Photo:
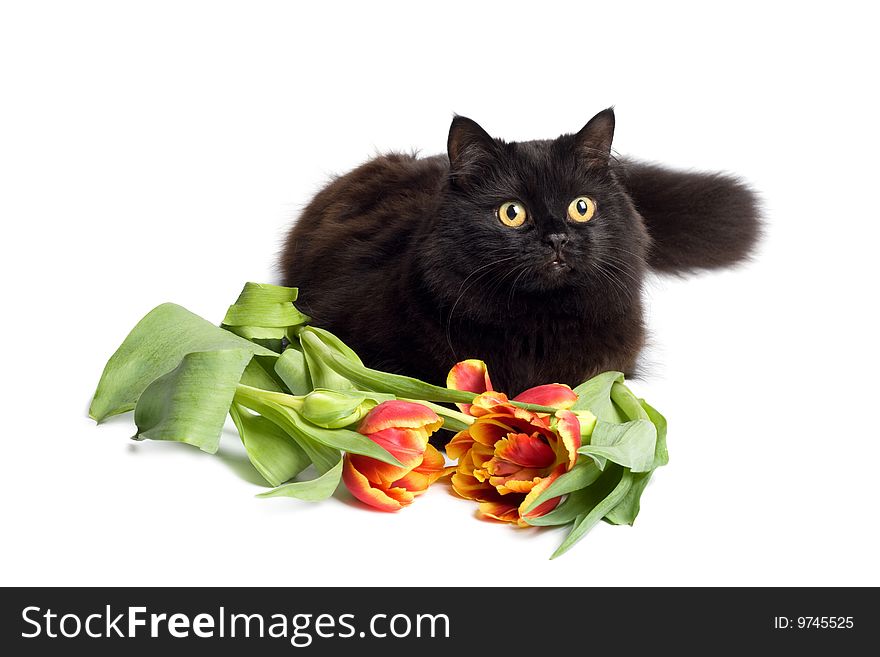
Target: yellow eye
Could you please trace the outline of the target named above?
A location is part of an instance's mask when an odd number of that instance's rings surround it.
[[[568,206],[568,218],[573,221],[582,223],[590,220],[593,216],[596,209],[596,205],[594,201],[588,197],[581,196],[574,199]]]
[[[517,201],[507,201],[500,206],[495,212],[502,223],[510,227],[518,227],[523,225],[527,217],[526,211],[523,205]]]

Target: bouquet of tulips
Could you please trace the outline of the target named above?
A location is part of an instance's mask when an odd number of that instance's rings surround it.
[[[309,325],[309,318],[296,308],[297,289],[248,282],[219,327],[177,305],[166,303],[149,312],[133,329],[105,367],[88,414],[97,421],[133,409],[137,438],[185,442],[215,454],[227,416],[231,417],[251,462],[272,489],[260,497],[286,496],[306,500],[326,499],[343,483],[361,502],[384,511],[396,511],[409,505],[433,483],[448,478],[457,495],[476,502],[481,516],[521,526],[571,525],[571,532],[553,556],[562,554],[602,519],[614,524],[632,524],[639,511],[640,497],[654,470],[667,462],[665,418],[625,387],[622,373],[606,372],[573,389],[561,384],[540,385],[511,398],[493,388],[487,366],[480,360],[463,360],[451,369],[445,389],[410,377],[367,369],[353,351],[330,332]],[[446,457],[428,441],[440,429],[455,433],[446,446]],[[297,477],[312,465],[317,476],[303,481]]]

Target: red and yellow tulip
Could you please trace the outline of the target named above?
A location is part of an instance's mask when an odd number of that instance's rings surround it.
[[[477,419],[469,428],[458,433],[446,447],[447,455],[459,461],[452,479],[453,488],[460,496],[479,502],[479,511],[483,516],[524,526],[528,523],[522,518],[542,516],[555,508],[560,498],[551,499],[526,513],[527,508],[559,476],[573,467],[576,462],[581,441],[581,432],[577,416],[568,409],[577,401],[577,395],[567,386],[559,384],[544,385],[525,391],[512,400],[551,407],[557,410],[553,413],[536,413],[513,405],[504,393],[493,391],[485,364],[477,359],[457,363],[446,380],[449,387],[480,393],[471,405],[463,405],[461,409]]]
[[[400,462],[402,466],[394,466],[363,455],[346,454],[342,476],[348,490],[362,502],[384,511],[397,511],[408,505],[432,483],[455,469],[446,467],[443,455],[428,442],[429,436],[440,428],[443,421],[434,411],[421,404],[397,400],[380,403],[366,415],[358,428],[358,432],[366,436],[388,451]]]

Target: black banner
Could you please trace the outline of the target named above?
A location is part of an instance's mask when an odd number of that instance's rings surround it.
[[[452,650],[466,654],[561,654],[613,645],[621,649],[694,650],[768,649],[853,650],[878,636],[878,606],[875,589],[757,589],[517,588],[487,586],[476,588],[136,588],[66,588],[4,589],[0,620],[4,653],[60,654],[71,649],[88,651],[90,655],[118,655],[120,651],[161,650],[163,655],[192,654],[193,649],[237,648],[258,650],[260,655],[303,654],[347,654],[356,650],[379,651],[384,655],[448,655]]]

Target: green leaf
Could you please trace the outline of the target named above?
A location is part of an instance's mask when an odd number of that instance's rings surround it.
[[[293,410],[289,410],[289,415],[294,426],[314,440],[322,444],[345,452],[367,456],[392,465],[401,466],[400,462],[386,450],[362,434],[346,429],[324,429],[308,422]]]
[[[316,388],[322,388],[342,391],[354,389],[356,387],[349,378],[332,367],[325,356],[326,354],[357,367],[363,367],[359,357],[346,345],[333,334],[315,327],[308,327],[299,332],[300,345],[305,359],[312,385]]]
[[[241,349],[257,355],[274,356],[273,352],[230,333],[216,326],[176,304],[167,303],[159,306],[142,318],[107,362],[90,407],[89,415],[99,423],[110,416],[132,410],[143,392],[152,382],[177,367],[185,355],[194,352],[204,352],[214,350]]]
[[[632,474],[632,484],[628,492],[618,505],[617,505],[606,514],[605,519],[612,524],[617,525],[632,525],[634,522],[640,510],[640,499],[654,471]]]
[[[257,496],[262,498],[279,497],[290,497],[310,501],[317,501],[329,498],[338,487],[341,477],[343,462],[341,455],[338,462],[318,478],[307,481],[289,483]]]
[[[298,299],[298,288],[282,286],[271,284],[247,282],[240,293],[235,305],[246,307],[253,304],[292,303]]]
[[[265,392],[239,385],[235,395],[235,402],[251,410],[255,411],[281,428],[290,435],[305,452],[320,473],[327,472],[336,464],[340,451],[326,446],[314,440],[302,432],[293,424],[285,407],[265,399]]]
[[[233,326],[223,325],[222,328],[249,341],[271,350],[277,354],[281,353],[284,343],[284,339],[287,335],[287,329],[283,328],[272,328],[245,326]]]
[[[340,456],[340,450],[329,447],[316,441],[307,434],[301,431],[296,427],[289,424],[284,426],[285,429],[289,434],[304,450],[316,468],[318,472],[322,474],[331,470],[339,460]]]
[[[544,515],[536,518],[523,518],[530,526],[555,526],[568,524],[575,520],[581,513],[583,509],[591,498],[589,487],[571,492],[555,509]]]
[[[585,409],[591,411],[600,420],[607,422],[624,422],[628,419],[614,403],[611,398],[612,386],[616,383],[623,383],[625,377],[621,372],[611,371],[597,375],[573,389],[578,395],[578,399],[572,410],[580,410]]]
[[[298,295],[298,290],[294,288],[247,282],[237,300],[228,310],[222,322],[223,326],[236,327],[284,328],[304,324],[309,318],[299,311],[293,304]]]
[[[188,443],[212,454],[217,451],[223,426],[239,381],[246,366],[252,357],[252,352],[242,349],[187,353],[175,369],[157,379],[144,390],[137,403],[134,418],[138,428],[137,439],[167,440]]]
[[[627,386],[619,382],[614,382],[611,389],[610,396],[615,405],[625,416],[629,420],[648,420],[649,418],[637,397],[631,392]]]
[[[340,339],[332,333],[324,329],[314,326],[309,326],[303,329],[312,335],[318,337],[325,346],[341,357],[348,361],[359,365],[363,364],[358,355],[347,345]]]
[[[543,516],[526,520],[530,525],[537,526],[560,525],[569,523],[586,514],[607,497],[619,482],[623,471],[623,467],[612,464],[590,485],[570,493],[554,510]]]
[[[648,420],[637,420],[620,424],[598,421],[590,439],[590,444],[583,446],[577,451],[581,454],[604,458],[629,468],[634,472],[645,472],[651,470],[653,466],[657,432],[653,423]],[[603,463],[599,460],[598,465],[603,468]]]
[[[653,470],[668,463],[668,454],[666,445],[667,425],[665,418],[645,401],[640,399],[640,404],[657,429],[657,439],[654,454],[654,458],[651,471],[633,475],[633,484],[626,496],[620,503],[606,515],[605,519],[614,524],[633,524],[640,510],[640,499],[652,476]]]
[[[274,365],[279,358],[276,356],[255,356],[245,369],[240,383],[253,387],[277,392],[286,392],[287,389],[284,383],[275,373]]]
[[[304,395],[309,393],[313,388],[304,355],[294,342],[292,343],[275,362],[275,372],[285,384],[291,393],[295,395]]]
[[[657,432],[657,441],[655,449],[653,469],[668,464],[669,459],[666,440],[667,434],[667,422],[664,416],[657,411],[642,399],[640,403],[651,421],[655,425]]]
[[[271,486],[278,486],[291,479],[311,464],[309,457],[294,439],[281,428],[266,418],[252,413],[240,405],[234,403],[229,410],[244,445],[249,459],[256,469]]]
[[[571,532],[550,558],[554,559],[565,553],[576,543],[612,509],[625,497],[632,484],[632,474],[625,468],[618,483],[612,491],[589,511],[575,519]]]
[[[300,339],[307,356],[310,352],[313,358],[320,361],[357,386],[376,391],[392,394],[399,397],[437,402],[469,403],[473,401],[475,394],[431,385],[414,378],[373,370],[343,357],[326,346],[315,333],[314,327],[307,327],[300,332]],[[309,362],[310,373],[313,367]]]
[[[248,282],[244,287],[235,304],[229,307],[222,324],[224,328],[242,337],[280,353],[283,346],[283,339],[291,337],[291,329],[307,322],[309,318],[298,310],[292,303],[297,299],[298,290],[294,288]]]
[[[531,503],[526,512],[553,498],[587,487],[596,481],[603,472],[591,459],[581,459],[572,470],[561,475]]]

